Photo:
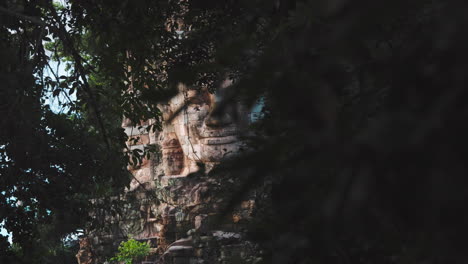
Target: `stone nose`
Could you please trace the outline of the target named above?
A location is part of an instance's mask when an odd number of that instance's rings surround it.
[[[222,110],[215,108],[211,111],[210,112],[205,120],[205,125],[209,127],[216,128],[223,127],[231,124],[233,120],[228,110],[228,106],[226,108]]]
[[[233,122],[232,115],[231,116],[232,109],[232,105],[225,105],[221,107],[223,103],[223,95],[222,91],[216,91],[218,92],[211,97],[211,102],[210,106],[211,110],[208,115],[205,119],[205,125],[209,127],[216,128],[227,126]]]

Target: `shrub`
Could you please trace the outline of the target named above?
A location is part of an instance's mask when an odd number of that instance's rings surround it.
[[[139,242],[134,239],[128,239],[130,240],[121,242],[118,248],[119,252],[115,255],[116,256],[110,259],[113,261],[122,261],[126,264],[133,264],[135,260],[136,261],[143,258],[144,257],[149,255],[150,247],[149,243],[143,242]]]

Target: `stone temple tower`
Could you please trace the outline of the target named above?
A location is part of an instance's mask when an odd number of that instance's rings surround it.
[[[246,133],[249,122],[249,111],[239,102],[222,103],[224,93],[230,86],[232,82],[226,79],[215,94],[211,93],[204,89],[190,89],[183,84],[179,84],[179,93],[167,103],[159,106],[163,114],[162,131],[147,131],[146,127],[156,121],[148,120],[135,125],[124,118],[122,125],[130,139],[128,144],[130,149],[143,149],[148,146],[153,146],[159,150],[136,166],[128,166],[134,178],[125,194],[123,211],[115,216],[106,216],[107,224],[102,227],[86,230],[86,237],[81,239],[81,247],[77,257],[80,264],[102,263],[115,252],[119,243],[131,237],[137,240],[148,242],[151,246],[151,255],[146,258],[147,263],[258,263],[261,253],[259,246],[246,238],[245,228],[254,217],[260,198],[257,190],[244,195],[233,210],[227,212],[223,209],[230,202],[229,198],[238,183],[227,173],[213,170],[218,164],[249,151],[241,136]]]

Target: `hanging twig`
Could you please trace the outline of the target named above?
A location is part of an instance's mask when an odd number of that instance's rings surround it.
[[[75,66],[82,80],[83,84],[83,89],[88,95],[91,105],[94,110],[99,127],[102,132],[104,142],[109,150],[110,148],[110,144],[108,140],[107,134],[102,118],[101,113],[94,95],[92,91],[86,78],[86,72],[82,64],[83,60],[74,46],[72,41],[67,33],[67,32],[54,7],[50,4],[49,8],[54,18],[58,24],[58,28],[55,28],[56,32],[63,43],[70,51],[73,58],[75,62]]]

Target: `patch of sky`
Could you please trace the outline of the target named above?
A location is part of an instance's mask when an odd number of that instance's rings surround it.
[[[69,64],[56,57],[52,51],[46,49],[45,55],[51,58],[45,68],[43,74],[43,78],[49,77],[54,80],[58,83],[61,76],[69,76],[73,69]],[[45,100],[45,104],[49,106],[52,111],[56,113],[61,113],[69,110],[71,108],[68,106],[64,106],[63,103],[67,102],[71,103],[76,101],[76,93],[69,95],[66,90],[62,90],[57,96],[53,96],[53,90],[49,90],[46,94],[44,98]],[[65,0],[54,0],[53,3],[57,6],[70,7],[70,3]],[[43,44],[46,48],[49,41],[43,41]],[[66,30],[70,29],[67,23],[65,23]],[[50,34],[46,36],[50,39],[54,37]],[[69,18],[66,15],[65,18]]]
[[[2,236],[6,236],[8,237],[8,241],[11,245],[12,243],[12,233],[7,231],[4,227],[5,221],[4,219],[1,223],[0,221],[0,235]]]
[[[58,96],[53,96],[53,90],[49,90],[46,94],[44,100],[45,98],[45,104],[49,105],[51,110],[56,113],[60,113],[68,110],[70,108],[65,106],[61,103],[69,101],[73,102],[76,101],[76,93],[68,95],[66,90],[64,90],[57,95]],[[45,75],[42,77],[49,77],[55,80],[60,78],[60,76],[68,76],[71,69],[67,69],[66,64],[59,60],[58,61],[54,60],[49,60],[49,66],[51,67],[46,67],[43,73]],[[46,51],[46,55],[50,57],[53,55],[51,51]]]
[[[264,115],[263,110],[263,109],[265,105],[264,97],[260,97],[254,104],[251,109],[250,114],[250,120],[251,122],[255,122],[263,118]]]

